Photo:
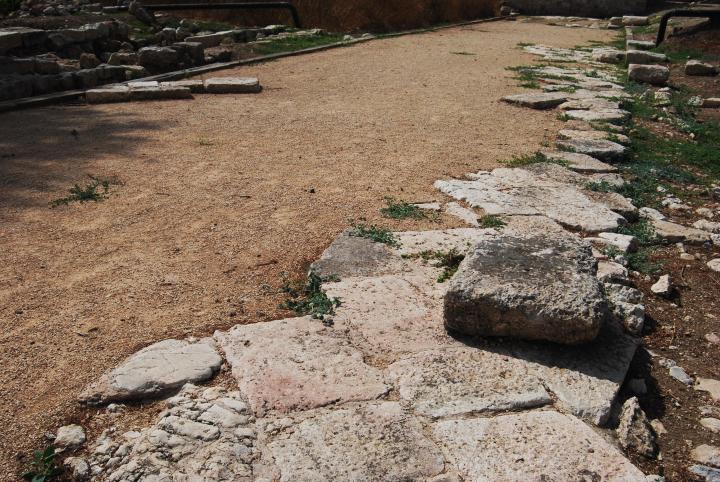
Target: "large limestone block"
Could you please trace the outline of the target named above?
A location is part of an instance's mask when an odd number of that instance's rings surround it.
[[[422,424],[396,402],[374,402],[362,404],[351,404],[332,410],[322,409],[295,416],[290,425],[272,434],[266,446],[275,463],[280,481],[388,481],[428,480],[444,471],[445,463],[441,450],[425,435]],[[268,421],[268,427],[288,425],[284,419],[281,424]]]
[[[532,93],[511,95],[503,97],[502,100],[505,102],[535,109],[549,109],[561,104],[567,100],[567,93],[559,92],[550,92],[546,93]]]
[[[617,167],[611,165],[603,162],[589,155],[572,152],[558,151],[546,151],[542,153],[550,159],[559,160],[568,163],[568,169],[581,173],[613,173],[618,171]]]
[[[668,62],[668,57],[664,54],[658,53],[641,50],[628,50],[626,53],[627,62],[630,64],[659,64],[663,63]]]
[[[536,340],[545,340],[566,344],[577,344],[593,340],[598,334],[602,322],[607,313],[607,306],[599,283],[596,278],[596,264],[588,244],[572,236],[550,236],[539,234],[535,237],[524,238],[507,236],[479,243],[472,255],[465,259],[449,285],[444,304],[445,325],[448,330],[468,335],[493,336],[506,336]]]
[[[665,85],[669,79],[670,71],[667,67],[658,65],[630,64],[628,67],[628,75],[629,79],[639,82],[648,83],[654,85]]]
[[[710,233],[702,230],[662,220],[653,219],[652,224],[656,235],[664,239],[668,242],[676,243],[677,242],[686,242],[694,244],[701,244],[711,240]]]
[[[351,231],[347,230],[339,235],[322,254],[320,258],[311,265],[311,269],[320,275],[326,277],[334,275],[343,278],[353,276],[361,276],[376,275],[395,271],[395,266],[401,261],[391,251],[386,244],[375,242],[370,239],[351,235]]]
[[[423,352],[404,358],[389,367],[388,374],[398,387],[401,399],[409,401],[418,413],[434,418],[475,413],[524,409],[549,404],[551,400],[541,381],[530,372],[528,364],[521,360],[505,354],[468,347]]]
[[[718,69],[713,65],[709,63],[703,62],[696,60],[688,60],[685,66],[684,70],[686,75],[691,76],[714,76],[718,74]]]
[[[630,116],[629,112],[621,109],[605,108],[592,108],[594,109],[580,110],[566,110],[565,115],[571,119],[593,122],[622,123],[628,120]]]
[[[563,129],[558,132],[558,139],[569,140],[612,140],[623,144],[627,144],[631,141],[628,137],[622,134],[617,134],[604,131],[588,130]]]
[[[441,421],[436,423],[434,429],[435,439],[444,446],[464,480],[501,482],[528,481],[576,482],[582,480],[628,482],[645,482],[645,475],[628,461],[621,453],[581,421],[573,417],[550,411],[537,411],[486,418]]]
[[[304,317],[247,325],[238,325],[226,332],[216,332],[215,336],[224,351],[240,389],[246,396],[255,415],[262,416],[271,411],[286,412],[316,408],[332,403],[375,399],[387,393],[388,389],[382,378],[380,371],[366,364],[360,351],[351,346],[347,338],[343,334],[308,317]]]
[[[138,400],[158,397],[181,387],[186,383],[208,380],[218,371],[222,363],[222,359],[210,339],[191,344],[186,341],[169,339],[151,345],[132,355],[117,367],[103,375],[99,381],[85,389],[80,396],[81,401],[89,403],[103,403]]]

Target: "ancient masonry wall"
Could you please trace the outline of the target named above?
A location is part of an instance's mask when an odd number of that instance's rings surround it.
[[[606,17],[630,14],[639,14],[645,12],[647,5],[647,0],[507,0],[503,3],[518,10],[523,14],[530,15],[566,15],[592,17]]]

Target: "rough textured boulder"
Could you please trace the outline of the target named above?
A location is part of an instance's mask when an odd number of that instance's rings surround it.
[[[689,76],[713,76],[718,74],[718,69],[711,64],[703,62],[696,60],[689,60],[685,66],[685,74]]]
[[[656,65],[630,64],[628,67],[628,75],[629,79],[639,82],[648,83],[654,85],[665,85],[669,78],[670,72],[668,68],[664,66]]]
[[[179,340],[169,339],[151,345],[132,355],[117,367],[104,375],[97,383],[90,386],[80,396],[81,401],[89,403],[107,403],[117,401],[127,401],[154,398],[180,388],[187,382],[203,381],[212,377],[220,368],[222,360],[211,341],[203,341],[195,343]]]
[[[596,277],[596,264],[588,244],[569,236],[541,236],[524,238],[511,236],[504,236],[499,238],[480,242],[472,255],[465,259],[451,282],[445,297],[444,308],[445,325],[448,330],[469,335],[492,336],[508,336],[526,339],[545,340],[566,344],[576,344],[591,341],[596,337],[608,312],[604,296]]]
[[[178,50],[166,47],[143,47],[138,52],[138,64],[141,65],[151,71],[159,71],[170,70],[177,65],[179,58]]]
[[[624,403],[620,417],[620,422],[617,431],[618,438],[621,445],[625,450],[635,452],[647,458],[654,458],[657,453],[657,446],[655,440],[655,435],[651,426],[636,397],[632,397]]]
[[[667,56],[664,54],[652,52],[641,50],[628,50],[626,54],[627,62],[631,64],[657,64],[664,63],[668,61]]]

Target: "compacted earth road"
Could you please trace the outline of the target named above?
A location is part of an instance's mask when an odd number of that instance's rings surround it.
[[[44,434],[81,417],[77,396],[88,383],[138,349],[165,338],[210,335],[215,329],[291,316],[279,307],[283,277],[303,278],[307,267],[352,220],[380,223],[389,229],[438,229],[460,225],[443,215],[438,220],[394,221],[379,217],[386,196],[421,203],[438,199],[433,181],[497,166],[497,161],[532,152],[561,126],[555,114],[519,109],[498,100],[519,90],[507,67],[530,63],[533,57],[518,48],[519,43],[550,44],[559,48],[610,39],[611,31],[561,28],[534,23],[497,22],[389,39],[212,74],[258,76],[265,89],[258,95],[195,96],[195,100],[133,103],[100,106],[64,105],[0,114],[0,430],[0,480],[13,480],[29,460],[32,450],[45,445]],[[50,206],[76,185],[92,183],[90,176],[107,183],[107,197],[102,201]]]

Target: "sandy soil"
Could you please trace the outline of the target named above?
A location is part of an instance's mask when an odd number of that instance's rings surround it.
[[[0,115],[0,306],[0,480],[12,480],[32,449],[41,446],[43,433],[80,416],[74,399],[84,385],[137,349],[163,338],[205,335],[218,328],[276,318],[282,271],[297,277],[350,221],[363,217],[394,229],[431,226],[380,219],[378,211],[387,195],[412,201],[428,201],[439,197],[431,185],[436,179],[494,166],[498,160],[535,150],[560,125],[554,113],[523,110],[500,103],[500,96],[519,91],[506,68],[533,60],[515,47],[519,41],[568,46],[607,38],[608,32],[504,22],[373,42],[214,75],[258,75],[265,87],[263,94],[239,96],[197,96],[195,100],[99,106],[59,106]],[[74,183],[85,183],[88,175],[118,179],[106,201],[51,209],[47,203],[64,195]]]

